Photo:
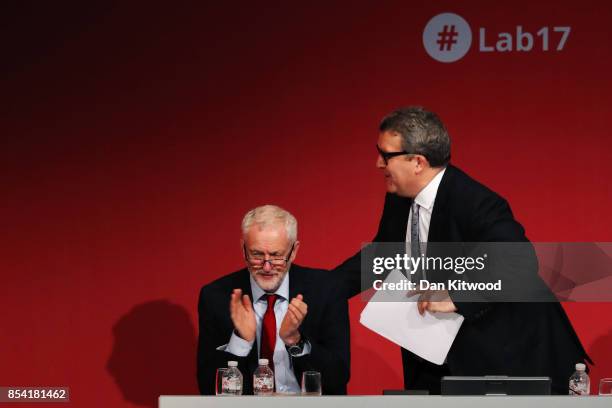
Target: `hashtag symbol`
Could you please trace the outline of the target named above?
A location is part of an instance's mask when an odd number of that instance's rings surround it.
[[[457,37],[459,33],[455,29],[455,25],[447,26],[449,25],[444,25],[442,31],[438,33],[438,37],[437,44],[439,44],[439,51],[451,51],[452,46],[457,43]]]

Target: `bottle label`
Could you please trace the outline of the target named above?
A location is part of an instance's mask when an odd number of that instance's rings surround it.
[[[571,380],[569,387],[569,395],[573,395],[577,396],[584,395],[588,395],[588,391],[586,387],[586,384],[578,382],[572,381]]]
[[[231,392],[236,392],[241,390],[242,386],[240,379],[236,376],[232,377],[224,377],[222,380],[222,385],[223,389],[228,391]]]
[[[273,377],[265,376],[254,377],[254,388],[258,389],[267,390],[272,390],[274,385]]]

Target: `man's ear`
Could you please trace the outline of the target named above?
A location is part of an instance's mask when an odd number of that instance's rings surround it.
[[[416,170],[418,174],[427,168],[430,167],[429,163],[426,157],[422,155],[415,155],[416,165]]]
[[[293,248],[293,250],[292,254],[290,258],[290,261],[292,264],[297,255],[299,249],[300,243],[300,241],[295,241]]]

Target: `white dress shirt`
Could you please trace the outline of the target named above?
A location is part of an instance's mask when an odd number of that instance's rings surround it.
[[[414,199],[413,202],[419,204],[419,239],[421,243],[427,243],[429,228],[435,200],[439,186],[446,169],[444,168],[420,191]],[[407,244],[411,242],[411,233],[410,228],[412,220],[412,211],[410,211],[407,225],[406,240]]]
[[[280,327],[283,320],[288,309],[289,297],[289,277],[290,273],[288,271],[276,292],[277,298],[274,309],[276,324],[276,341],[274,353],[274,363],[275,385],[276,392],[290,393],[299,392],[300,387],[293,371],[291,359],[279,334]],[[256,336],[258,348],[258,357],[260,354],[261,336],[263,317],[267,309],[267,301],[265,297],[266,293],[258,286],[254,279],[250,275],[251,292],[253,296],[253,307],[256,317],[257,328],[256,332]],[[250,353],[254,344],[254,340],[250,342],[243,339],[234,332],[231,336],[227,345],[220,346],[216,349],[228,352],[237,356],[245,357]],[[304,345],[303,351],[299,356],[309,354],[311,350],[311,346],[307,341]],[[254,373],[243,373],[241,374],[250,376]]]
[[[426,243],[428,239],[428,235],[432,213],[438,189],[445,171],[447,167],[445,167],[420,191],[414,199],[413,202],[419,204],[419,239],[421,243]],[[410,211],[407,227],[406,242],[408,243],[407,247],[410,248],[411,236],[410,228],[412,220],[412,211]],[[421,250],[426,251],[426,246],[421,245]],[[443,363],[447,364],[447,357]]]

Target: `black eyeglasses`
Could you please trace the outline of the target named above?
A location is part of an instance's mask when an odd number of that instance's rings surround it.
[[[388,161],[393,157],[394,157],[402,155],[415,155],[419,153],[410,153],[405,151],[395,152],[386,152],[380,149],[380,148],[377,144],[376,146],[377,150],[379,154],[383,160],[385,164],[385,166],[388,165]],[[449,153],[442,161],[443,165],[446,163],[450,162],[451,157]],[[429,157],[423,154],[419,154],[426,158],[429,162]]]
[[[402,155],[408,155],[413,154],[405,151],[395,152],[386,152],[381,149],[377,144],[376,147],[379,154],[383,160],[385,164],[385,166],[388,165],[388,161],[393,157],[399,156]]]
[[[283,267],[287,265],[294,249],[295,242],[291,247],[290,251],[286,257],[271,257],[266,260],[264,255],[249,255],[244,244],[243,248],[245,259],[250,266],[256,269],[259,269],[264,267],[266,263],[270,263],[270,267]]]

